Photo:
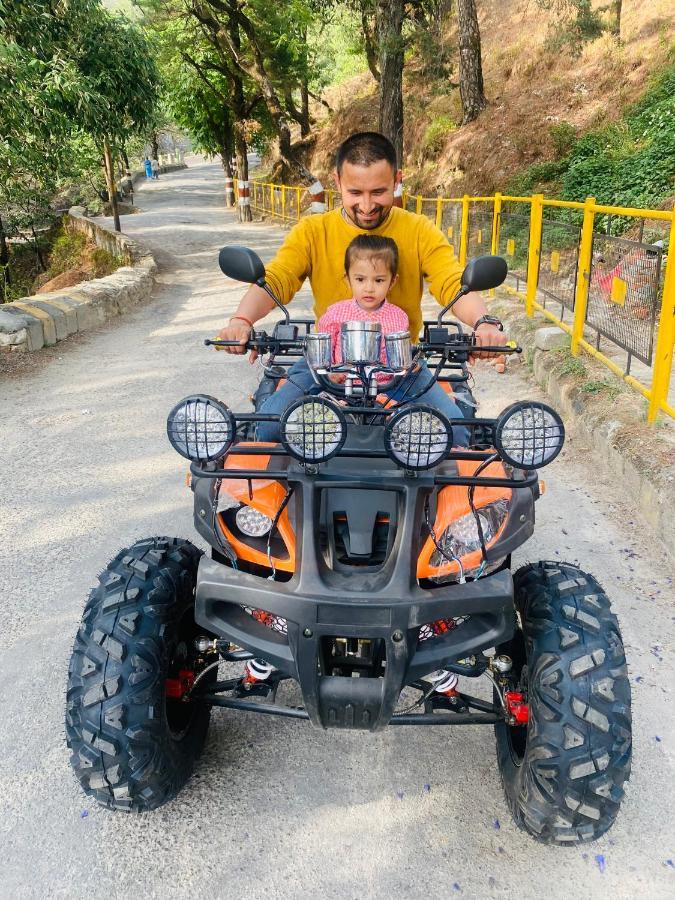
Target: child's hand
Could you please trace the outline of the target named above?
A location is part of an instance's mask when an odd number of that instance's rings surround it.
[[[336,384],[343,384],[346,379],[346,373],[332,373],[328,375],[330,381]]]

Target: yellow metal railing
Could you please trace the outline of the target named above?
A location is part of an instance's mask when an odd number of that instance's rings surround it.
[[[403,192],[402,208],[430,217],[447,236],[462,266],[473,254],[488,253],[505,255],[517,287],[508,291],[522,299],[528,318],[538,311],[569,335],[571,353],[577,356],[581,349],[596,359],[648,400],[647,419],[653,423],[661,411],[675,419],[675,407],[668,401],[675,343],[675,254],[668,251],[662,286],[658,274],[650,290],[651,318],[646,323],[637,316],[645,310],[631,312],[625,301],[628,286],[620,276],[603,275],[612,282],[607,291],[607,315],[623,317],[616,327],[641,329],[642,337],[648,331],[649,354],[643,359],[636,355],[645,365],[641,376],[630,374],[630,365],[634,351],[620,335],[601,330],[591,316],[591,294],[599,275],[594,257],[594,242],[599,239],[649,249],[649,245],[603,235],[596,231],[598,216],[618,217],[643,222],[661,222],[667,230],[664,242],[671,252],[675,247],[675,211],[605,206],[588,197],[583,203],[545,198],[541,195],[525,196],[496,195],[483,197],[464,196],[460,198],[427,197]],[[252,181],[250,185],[251,206],[254,210],[288,222],[298,221],[308,210],[312,199],[305,188]],[[542,237],[545,226],[555,229],[556,222],[545,217],[560,209],[573,211],[581,219],[577,227],[558,223],[558,230],[565,228],[579,236],[565,248],[546,249],[549,271],[558,274],[563,255],[574,272],[568,275],[567,300],[542,287]],[[600,336],[627,353],[628,362],[625,368],[599,350]],[[326,208],[330,210],[340,206],[339,192],[325,189]],[[548,309],[542,292],[561,303],[560,317]],[[596,347],[589,341],[595,328]],[[565,321],[564,312],[570,313],[571,321]],[[662,296],[657,309],[658,291]],[[659,248],[659,266],[663,254]]]

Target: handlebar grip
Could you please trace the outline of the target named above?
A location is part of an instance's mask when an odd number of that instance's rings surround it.
[[[240,341],[232,340],[204,339],[204,346],[213,346],[217,347],[234,346],[242,347],[245,349],[251,349],[250,342],[247,341],[246,344],[242,344]]]

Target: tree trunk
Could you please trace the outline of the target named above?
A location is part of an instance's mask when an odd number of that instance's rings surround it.
[[[611,34],[620,40],[621,32],[621,24],[622,0],[613,0],[611,6],[614,14],[611,29]]]
[[[124,145],[122,145],[121,150],[121,155],[124,165],[125,171],[130,171],[130,167],[128,155],[126,149]]]
[[[376,81],[380,82],[380,72],[377,67],[378,55],[375,37],[376,27],[372,21],[372,3],[368,0],[360,0],[360,5],[362,32],[367,63],[370,71]]]
[[[36,233],[34,224],[31,224],[31,231],[33,238],[33,242],[37,258],[38,266],[41,272],[45,272],[47,268],[45,260],[42,254],[37,233]]]
[[[238,123],[235,127],[235,151],[237,166],[238,183],[248,182],[248,173],[247,144],[242,125]],[[245,204],[241,202],[242,198],[240,193],[238,198],[239,222],[247,222],[252,220],[252,213],[250,203]]]
[[[3,276],[4,280],[3,289],[7,286],[11,284],[11,281],[9,265],[9,253],[7,241],[3,223],[1,216],[0,217],[0,266],[3,270]],[[0,298],[0,302],[4,302],[5,294],[3,290],[3,294]]]
[[[236,204],[236,200],[233,189],[231,186],[234,175],[231,159],[232,159],[232,151],[230,146],[224,144],[221,148],[220,152],[222,165],[224,170],[226,180],[225,201],[226,208],[233,208]]]
[[[301,86],[301,137],[306,137],[310,132],[309,94],[308,81],[306,75],[302,77]]]
[[[378,0],[378,35],[380,50],[379,62],[380,66],[379,130],[391,140],[396,150],[398,165],[402,166],[403,154],[403,112],[402,81],[404,57],[404,50],[402,36],[402,26],[404,14],[404,0]]]
[[[484,93],[482,70],[480,33],[478,23],[475,0],[457,0],[459,57],[459,69],[460,91],[463,113],[463,119],[462,124],[466,124],[476,119],[480,112],[486,107],[487,103]]]
[[[113,216],[115,231],[121,232],[121,228],[117,200],[113,163],[109,142],[106,137],[104,140],[104,157],[106,178],[108,194]]]
[[[152,158],[159,160],[159,151],[158,134],[154,130],[151,136]]]

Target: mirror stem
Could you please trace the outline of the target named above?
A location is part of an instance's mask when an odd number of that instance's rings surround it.
[[[460,289],[453,299],[442,309],[438,316],[437,323],[438,328],[442,326],[442,321],[444,317],[461,297],[469,293],[469,289],[465,286],[461,286]]]
[[[284,316],[287,325],[290,321],[290,317],[285,305],[279,300],[263,278],[262,278],[255,282],[257,286],[261,287],[265,291],[275,304],[280,309]]]

